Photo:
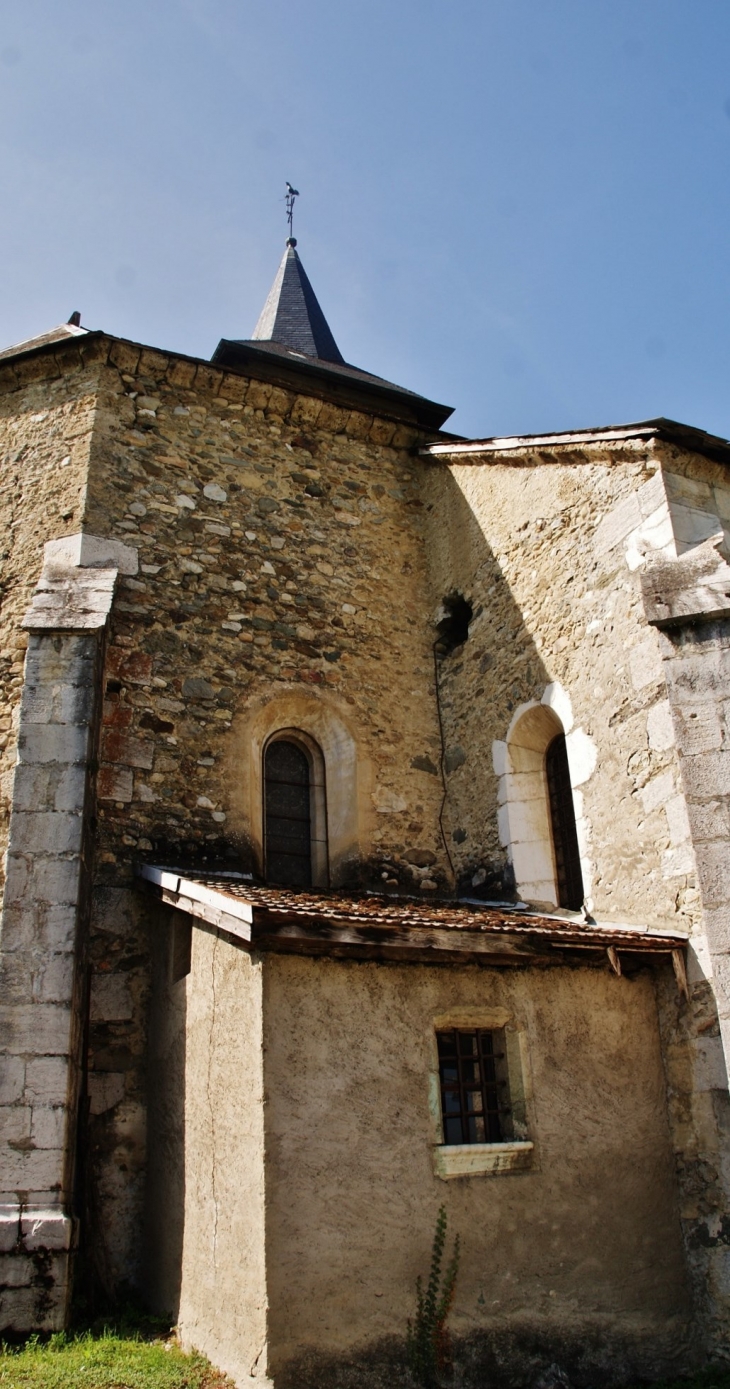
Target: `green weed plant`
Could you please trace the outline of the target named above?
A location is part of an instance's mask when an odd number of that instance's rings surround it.
[[[450,1344],[446,1324],[454,1297],[460,1254],[459,1237],[457,1233],[451,1259],[442,1276],[442,1265],[446,1240],[447,1224],[446,1208],[442,1204],[438,1213],[433,1243],[429,1276],[425,1291],[420,1276],[416,1283],[416,1316],[408,1322],[407,1345],[409,1364],[414,1382],[421,1389],[437,1389],[450,1363]]]

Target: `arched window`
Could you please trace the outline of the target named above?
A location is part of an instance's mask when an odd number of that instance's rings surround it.
[[[595,750],[591,740],[580,728],[574,728],[568,695],[558,686],[547,687],[551,702],[530,702],[515,711],[505,742],[493,745],[494,766],[500,779],[498,791],[498,818],[500,841],[510,852],[517,889],[525,901],[555,905],[579,911],[589,893],[590,862],[587,857],[588,827],[583,815],[582,796],[575,790],[587,781],[595,767]]]
[[[567,754],[565,734],[559,733],[549,744],[545,758],[545,767],[555,864],[558,904],[562,907],[579,911],[583,903],[584,893],[570,773]]]
[[[284,886],[306,887],[327,885],[327,848],[324,767],[321,751],[313,741],[296,730],[286,730],[270,740],[264,749],[264,829],[266,876],[268,881]]]

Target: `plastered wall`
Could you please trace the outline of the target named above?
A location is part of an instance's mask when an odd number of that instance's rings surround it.
[[[266,1228],[272,1375],[277,1386],[341,1383],[351,1360],[376,1372],[402,1346],[418,1273],[426,1274],[437,1209],[445,1203],[451,1235],[459,1231],[463,1250],[452,1327],[477,1380],[506,1336],[514,1366],[528,1372],[537,1346],[584,1382],[591,1372],[635,1373],[639,1367],[680,1364],[687,1345],[687,1298],[651,971],[619,981],[605,969],[491,970],[383,966],[269,956],[264,964],[264,1037],[268,1190]],[[429,1089],[433,1021],[451,1009],[504,1008],[523,1036],[531,1087],[527,1124],[536,1149],[534,1170],[512,1175],[442,1181],[433,1174]]]
[[[174,930],[186,927],[179,913],[156,912],[157,1007],[153,1031],[153,1059],[157,1078],[151,1137],[152,1177],[147,1196],[148,1247],[144,1278],[146,1294],[160,1313],[174,1317],[183,1345],[203,1351],[238,1384],[267,1384],[267,1302],[264,1225],[264,1094],[261,1003],[262,967],[243,951],[204,929],[193,931],[190,974],[174,982]]]

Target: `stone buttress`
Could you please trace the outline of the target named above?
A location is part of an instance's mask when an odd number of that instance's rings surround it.
[[[46,544],[44,569],[23,626],[30,632],[18,729],[18,759],[14,778],[0,944],[0,1033],[4,1055],[0,1116],[2,1131],[0,1214],[0,1310],[4,1327],[58,1329],[66,1324],[76,1232],[76,1134],[82,1090],[86,980],[84,938],[92,856],[93,769],[98,734],[100,685],[106,626],[119,569],[136,571],[136,553],[121,544],[79,535]]]

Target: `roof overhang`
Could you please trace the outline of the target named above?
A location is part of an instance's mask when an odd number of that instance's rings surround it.
[[[551,916],[508,907],[482,907],[456,902],[425,902],[373,894],[349,896],[262,887],[234,875],[216,878],[146,864],[137,871],[140,879],[161,901],[222,932],[246,948],[274,952],[415,963],[477,963],[507,966],[554,963],[575,953],[599,957],[606,952],[616,970],[618,950],[654,957],[676,955],[688,942],[680,932],[656,931],[641,926],[588,924],[576,916]]]
[[[74,345],[84,353],[100,342],[119,343],[135,351],[153,353],[200,367],[239,375],[333,403],[347,410],[368,413],[414,428],[427,436],[440,433],[442,425],[454,410],[353,367],[321,362],[270,344],[222,340],[211,359],[196,357],[173,350],[120,338],[100,330],[70,329],[64,326],[49,333],[16,345],[0,352],[0,368],[38,356],[53,355]]]
[[[453,408],[445,406],[353,367],[307,357],[272,343],[222,339],[211,358],[211,364],[269,382],[282,388],[320,397],[347,409],[368,412],[416,427],[430,433],[436,433],[453,412]]]
[[[4,350],[0,351],[0,360],[25,354],[46,346],[56,346],[73,338],[88,336],[89,330],[70,323],[58,325],[45,333],[13,345]]]
[[[666,442],[725,464],[730,463],[730,441],[693,427],[662,418],[632,424],[601,427],[593,429],[521,436],[492,437],[479,440],[463,440],[452,443],[433,443],[419,450],[423,456],[437,459],[443,457],[476,462],[493,454],[516,452],[528,453],[550,451],[557,452],[579,450],[583,447],[657,440]]]

